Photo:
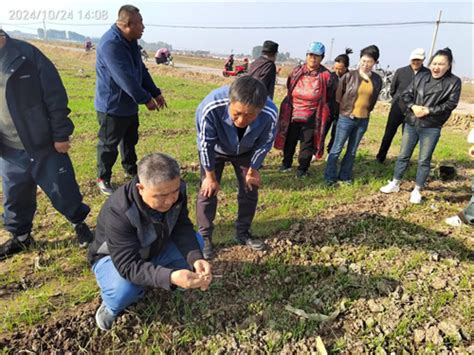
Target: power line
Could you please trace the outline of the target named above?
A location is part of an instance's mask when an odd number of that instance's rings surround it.
[[[194,29],[204,29],[227,30],[261,30],[266,29],[270,30],[277,29],[305,29],[328,28],[349,28],[372,27],[408,26],[413,25],[432,25],[437,23],[437,21],[410,21],[406,22],[380,23],[338,24],[306,25],[293,25],[271,26],[212,26],[190,25],[178,25],[156,24],[144,24],[148,27],[169,28]],[[110,24],[73,23],[53,22],[44,22],[48,25],[63,26],[80,26],[85,27],[96,26],[109,26]],[[474,22],[470,21],[440,21],[439,24],[473,25]],[[0,25],[22,26],[29,25],[43,24],[43,22],[35,22],[33,23],[0,23]]]
[[[312,25],[278,26],[212,26],[180,25],[147,24],[145,25],[150,27],[173,28],[198,29],[212,29],[235,30],[245,30],[268,29],[304,29],[327,28],[343,28],[366,27],[382,27],[393,26],[416,25],[431,25],[436,23],[436,21],[412,21],[410,22],[405,22],[361,24],[344,24]],[[440,24],[474,24],[474,22],[462,21],[441,21]]]

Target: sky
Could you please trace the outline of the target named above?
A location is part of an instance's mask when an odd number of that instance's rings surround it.
[[[350,57],[352,65],[357,63],[359,50],[368,45],[375,44],[381,49],[379,63],[382,68],[397,68],[408,64],[410,52],[417,47],[422,47],[429,53],[435,27],[433,23],[425,24],[367,27],[284,29],[211,29],[163,28],[158,25],[259,27],[266,26],[302,26],[392,23],[420,21],[435,21],[442,10],[441,21],[464,21],[472,24],[440,24],[435,49],[451,47],[454,57],[453,72],[458,75],[474,78],[473,45],[473,1],[454,2],[432,1],[400,1],[396,2],[382,1],[336,1],[328,2],[316,1],[294,2],[245,1],[235,2],[221,1],[206,2],[190,1],[129,1],[140,9],[146,28],[142,39],[148,42],[162,41],[169,43],[176,49],[203,50],[225,54],[232,52],[250,54],[254,46],[262,44],[264,40],[270,39],[280,43],[280,52],[290,52],[292,57],[304,58],[308,45],[314,41],[320,41],[326,45],[326,59],[332,59],[349,47],[355,51]],[[38,20],[25,19],[25,15],[31,16],[33,12],[49,14],[45,24],[48,29],[69,30],[93,37],[100,37],[114,21],[118,8],[125,2],[108,0],[94,1],[87,0],[73,1],[44,0],[40,3],[36,1],[18,0],[9,4],[3,4],[0,13],[0,23],[5,30],[21,30],[25,32],[36,32],[36,27],[44,27]],[[68,14],[67,18],[61,18],[64,13]]]

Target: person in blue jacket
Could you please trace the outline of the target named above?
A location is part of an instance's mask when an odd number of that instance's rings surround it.
[[[262,250],[265,246],[263,242],[252,237],[250,233],[250,227],[254,217],[258,200],[258,188],[262,185],[259,170],[274,141],[277,116],[277,108],[268,96],[265,85],[259,80],[249,76],[244,76],[235,80],[230,87],[225,86],[213,91],[201,102],[196,112],[197,141],[201,168],[201,186],[197,201],[197,222],[199,226],[199,233],[204,237],[204,245],[203,254],[205,259],[211,259],[214,255],[212,243],[213,222],[216,214],[217,204],[217,194],[224,166],[228,162],[232,164],[239,184],[238,195],[238,214],[236,222],[236,241],[247,246],[254,250]]]
[[[138,128],[139,124],[138,111],[138,104],[144,104],[150,111],[162,109],[166,104],[159,88],[157,88],[142,60],[139,46],[137,40],[141,38],[145,27],[138,8],[131,5],[125,5],[120,8],[117,21],[102,37],[97,47],[96,68],[96,87],[95,106],[100,127],[98,132],[97,159],[98,178],[97,183],[101,192],[109,196],[113,191],[111,184],[112,168],[118,156],[118,148],[120,144],[121,161],[125,174],[129,177],[135,176],[137,171],[137,157],[134,146],[138,143]]]
[[[0,29],[0,173],[3,185],[3,213],[4,227],[13,237],[0,246],[0,261],[34,245],[31,235],[33,218],[36,211],[37,184],[41,188],[51,201],[54,207],[73,224],[79,244],[84,247],[93,240],[93,235],[84,221],[90,211],[89,207],[82,202],[82,198],[71,161],[67,153],[70,148],[70,136],[75,128],[69,117],[68,97],[58,72],[49,59],[38,49],[29,43],[11,38]]]

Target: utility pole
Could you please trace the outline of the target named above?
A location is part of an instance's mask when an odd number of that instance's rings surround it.
[[[43,24],[44,36],[43,40],[46,41],[47,39],[47,32],[45,20],[43,18]]]
[[[332,55],[334,40],[334,38],[331,38],[331,42],[330,47],[328,59],[326,59],[327,62],[327,60],[331,61],[332,59]]]
[[[437,37],[440,21],[441,20],[442,10],[440,10],[438,15],[438,19],[437,19],[434,32],[430,51],[428,59],[429,58],[430,60],[434,52],[434,49]]]

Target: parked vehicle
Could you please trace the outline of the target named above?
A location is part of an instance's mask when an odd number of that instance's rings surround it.
[[[379,95],[379,99],[383,101],[391,101],[390,88],[392,81],[393,75],[394,73],[390,70],[388,68],[385,70],[380,68],[375,71],[381,76],[382,80],[382,88]]]
[[[229,68],[226,61],[226,63],[223,71],[223,75],[224,77],[235,76],[240,76],[248,72],[248,68],[249,62],[247,58],[244,58],[243,62],[245,62],[241,65],[237,65],[235,66],[235,70],[229,69]]]
[[[172,66],[174,66],[173,59],[173,58],[169,49],[165,48],[162,48],[158,49],[155,55],[155,58],[156,64],[162,64]]]

